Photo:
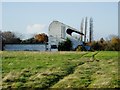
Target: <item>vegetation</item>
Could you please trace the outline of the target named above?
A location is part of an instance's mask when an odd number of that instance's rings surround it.
[[[93,40],[93,20],[94,19],[90,18],[90,26],[89,30],[90,28],[89,33],[89,42],[91,43]]]
[[[102,38],[101,37],[100,41],[95,41],[89,44],[94,50],[98,50],[107,51],[120,51],[120,38],[119,38],[116,36],[112,37],[110,40],[106,40],[106,41]]]
[[[76,49],[76,51],[86,51],[85,47],[81,46],[78,46]]]
[[[2,57],[2,88],[5,89],[15,88],[19,89],[26,88],[30,89],[39,88],[45,89],[48,88],[119,88],[118,84],[120,84],[120,78],[118,81],[118,58],[118,52],[114,51],[103,51],[97,52],[99,51],[93,52],[39,52],[11,51],[10,52],[6,51],[1,51]]]
[[[43,34],[39,34],[35,35],[35,40],[38,40],[36,41],[44,43],[48,42],[48,36],[46,34],[42,33]]]
[[[15,34],[15,33],[8,31],[6,32],[1,32],[2,38],[2,40],[3,44],[7,44],[20,43],[21,42],[20,38],[18,38]]]
[[[58,49],[58,51],[68,51],[72,50],[72,43],[70,39],[68,38],[65,40],[67,41],[59,42]]]
[[[87,30],[87,16],[85,19],[85,27],[84,38],[84,42],[86,42]]]
[[[82,18],[80,29],[80,32],[83,33],[83,29],[84,23],[84,18]],[[80,41],[83,41],[83,35],[80,35]]]
[[[25,40],[21,40],[20,37],[18,37],[15,33],[8,31],[4,32],[1,32],[2,38],[3,45],[4,44],[30,44],[43,43],[47,43],[48,41],[48,36],[47,35],[43,33],[34,35],[33,37]]]

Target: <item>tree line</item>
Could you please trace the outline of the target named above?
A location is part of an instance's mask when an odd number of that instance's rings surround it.
[[[101,38],[100,40],[91,42],[92,43],[89,43],[87,44],[91,46],[93,50],[106,51],[120,51],[120,38],[119,37],[114,35],[115,36],[110,36],[112,37],[108,40],[103,39],[105,38]]]
[[[4,31],[6,32],[1,32],[2,43],[5,44],[34,44],[43,43],[47,43],[48,41],[48,37],[45,33],[37,34],[30,38],[29,39],[21,40],[20,37],[19,37],[14,33],[10,31]]]

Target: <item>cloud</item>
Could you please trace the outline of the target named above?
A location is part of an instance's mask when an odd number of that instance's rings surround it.
[[[41,33],[45,33],[45,30],[44,30],[46,26],[47,25],[41,24],[31,24],[33,25],[28,25],[27,28],[27,34],[32,34]]]

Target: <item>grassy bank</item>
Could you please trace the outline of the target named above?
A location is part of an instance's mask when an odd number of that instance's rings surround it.
[[[117,56],[118,58],[118,52],[113,51],[89,52],[31,52],[19,51],[21,52],[16,51],[12,51],[8,52],[9,51],[3,51],[2,53],[1,51],[2,59],[2,84],[3,88],[117,88],[119,83],[118,78],[118,61]]]

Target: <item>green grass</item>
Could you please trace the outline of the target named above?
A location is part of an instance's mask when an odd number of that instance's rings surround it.
[[[35,52],[17,51],[13,51],[7,52],[9,51],[3,51],[2,53],[1,51],[2,59],[2,87],[6,89],[11,88],[44,88],[42,89],[51,88],[116,88],[120,87],[118,85],[120,82],[118,79],[118,61],[117,56],[118,58],[118,52],[114,51],[85,52]]]

